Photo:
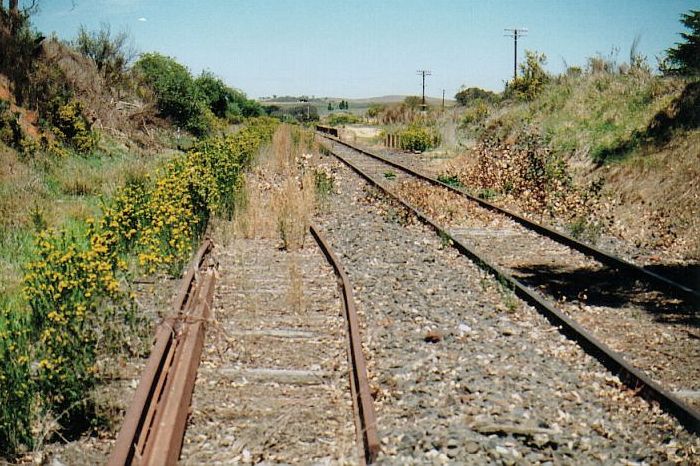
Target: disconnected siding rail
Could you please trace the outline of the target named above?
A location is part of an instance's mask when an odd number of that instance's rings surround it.
[[[204,337],[205,323],[209,319],[215,281],[214,271],[207,259],[213,247],[212,241],[206,238],[187,269],[174,302],[175,315],[164,320],[157,329],[154,345],[133,399],[127,411],[113,451],[108,462],[108,466],[135,465],[170,465],[177,463],[185,432],[188,410],[191,400],[198,366],[200,361]]]
[[[214,289],[214,273],[206,262],[213,245],[210,239],[206,239],[196,254],[184,277],[174,304],[176,314],[164,320],[157,330],[153,348],[133,399],[127,411],[113,451],[108,466],[137,465],[174,465],[178,460],[186,427],[186,423],[204,340],[204,325],[209,318]],[[375,412],[367,376],[366,364],[362,350],[359,326],[351,285],[342,265],[318,229],[312,225],[309,230],[338,276],[348,331],[348,356],[350,364],[350,381],[355,417],[356,431],[362,445],[361,465],[375,462],[379,449]]]

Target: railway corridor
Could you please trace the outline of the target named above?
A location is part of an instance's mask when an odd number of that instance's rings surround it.
[[[253,463],[328,464],[357,464],[358,449],[355,444],[355,430],[348,378],[347,339],[334,273],[317,246],[311,240],[301,252],[283,252],[273,240],[236,239],[215,251],[221,265],[214,301],[213,323],[208,327],[207,339],[195,387],[191,411],[181,457],[181,464],[249,464]]]
[[[300,251],[285,251],[275,232],[266,239],[247,239],[228,222],[214,227],[214,256],[218,269],[212,309],[207,316],[207,332],[180,457],[181,464],[363,464],[367,458],[390,465],[437,464],[692,464],[700,449],[700,439],[654,402],[646,401],[510,290],[456,250],[404,208],[333,157],[317,155],[305,158],[305,170],[318,169],[331,176],[333,186],[320,202],[313,221],[349,276],[356,303],[361,342],[348,345],[348,328],[335,273],[308,231]],[[362,347],[370,385],[358,390],[356,373],[350,374],[349,349]],[[373,404],[354,405],[359,392],[371,393]],[[376,423],[359,420],[366,407],[376,415]],[[357,428],[362,425],[376,426],[377,430]]]

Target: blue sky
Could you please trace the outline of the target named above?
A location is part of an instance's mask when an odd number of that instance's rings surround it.
[[[504,27],[528,27],[528,36],[519,42],[519,57],[526,48],[544,52],[548,58],[547,70],[559,73],[567,64],[585,66],[586,58],[596,54],[609,55],[614,46],[619,48],[618,61],[628,61],[630,44],[638,34],[641,38],[638,49],[655,68],[657,56],[680,39],[680,14],[700,7],[700,2],[685,0],[402,0],[108,0],[43,0],[33,21],[36,28],[47,34],[55,31],[61,39],[72,39],[81,24],[96,30],[103,21],[109,23],[113,31],[128,30],[139,52],[157,51],[175,58],[196,74],[206,68],[252,97],[301,94],[355,98],[396,94],[419,94],[421,82],[416,70],[425,68],[432,71],[426,82],[426,94],[453,96],[463,84],[499,91],[512,74],[513,42],[504,35]]]

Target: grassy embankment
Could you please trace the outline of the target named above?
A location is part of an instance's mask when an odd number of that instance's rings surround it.
[[[477,193],[518,207],[527,212],[567,225],[571,233],[593,242],[603,233],[611,234],[647,251],[651,258],[657,252],[673,259],[700,260],[700,242],[697,237],[700,202],[696,180],[700,178],[700,148],[699,110],[700,84],[697,80],[652,75],[647,69],[633,68],[623,73],[606,69],[553,77],[532,101],[507,100],[498,104],[485,106],[480,102],[465,108],[462,131],[476,138],[478,143],[471,152],[452,161],[445,169],[445,177],[454,175]]]
[[[177,275],[212,215],[231,215],[238,178],[262,145],[269,140],[276,124],[272,120],[251,118],[263,113],[261,107],[208,72],[196,78],[175,60],[156,54],[145,54],[131,67],[118,41],[107,32],[92,33],[82,30],[75,41],[43,40],[32,28],[24,12],[0,16],[0,107],[0,317],[0,456],[9,457],[35,449],[52,436],[79,433],[97,422],[94,389],[105,375],[102,359],[116,364],[116,354],[128,354],[139,345],[138,334],[148,330],[130,293],[133,278],[146,274]],[[186,153],[166,151],[165,147],[191,145],[193,135],[198,138]],[[245,123],[234,135],[223,135],[231,123]],[[174,126],[186,130],[184,138]]]

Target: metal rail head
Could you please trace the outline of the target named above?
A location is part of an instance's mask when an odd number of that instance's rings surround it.
[[[351,378],[353,397],[353,403],[355,407],[357,431],[362,437],[364,459],[366,463],[371,464],[376,460],[380,447],[378,437],[375,412],[367,375],[366,363],[362,349],[359,323],[350,281],[341,263],[334,253],[332,249],[317,227],[310,225],[310,232],[333,268],[339,279],[339,284],[343,293],[343,305],[348,326],[349,342],[349,353],[351,369]]]
[[[596,359],[610,371],[619,376],[622,382],[646,399],[658,402],[663,409],[675,417],[688,431],[696,434],[700,433],[700,412],[685,403],[657,384],[644,372],[635,368],[620,355],[591,335],[577,323],[560,311],[549,301],[540,297],[519,281],[497,266],[489,262],[472,246],[466,244],[453,237],[432,218],[383,186],[368,174],[340,155],[329,150],[329,152],[390,198],[394,199],[420,220],[442,236],[450,240],[450,244],[461,253],[495,276],[511,285],[519,296],[535,308],[556,326],[562,334],[578,343],[581,348]]]

